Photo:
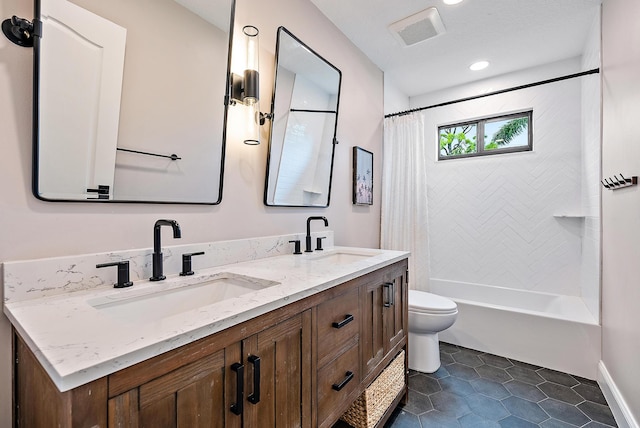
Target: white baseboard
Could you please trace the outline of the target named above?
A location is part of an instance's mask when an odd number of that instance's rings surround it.
[[[603,361],[600,361],[598,367],[598,383],[619,427],[620,428],[640,428],[622,395],[616,385],[609,373]]]

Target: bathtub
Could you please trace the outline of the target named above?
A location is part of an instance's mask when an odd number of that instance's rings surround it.
[[[456,321],[452,327],[440,333],[439,337],[442,341],[498,355],[591,379],[597,379],[598,365],[601,358],[601,328],[597,320],[588,310],[580,297],[566,296],[500,287],[435,279],[430,279],[430,292],[450,298],[457,303],[459,313]]]

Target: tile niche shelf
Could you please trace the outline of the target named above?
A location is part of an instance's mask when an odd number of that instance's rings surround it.
[[[562,212],[554,213],[553,216],[555,218],[568,218],[583,219],[588,216],[583,213],[579,212],[568,211],[566,212]]]

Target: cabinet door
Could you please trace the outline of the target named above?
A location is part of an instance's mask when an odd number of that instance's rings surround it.
[[[311,335],[311,314],[309,310],[248,338],[243,341],[243,358],[246,368],[246,396],[244,412],[244,428],[290,428],[311,426]]]
[[[402,340],[407,331],[406,307],[407,303],[407,290],[405,278],[406,264],[401,263],[392,266],[371,277],[371,281],[366,284],[362,285],[362,308],[361,340],[363,373],[363,378],[373,371],[392,348]]]
[[[195,362],[186,365],[110,399],[108,405],[109,427],[163,428],[168,427],[228,427],[241,428],[241,417],[233,414],[229,410],[235,399],[235,374],[230,370],[224,370],[240,358],[240,344],[238,343]]]
[[[405,317],[403,308],[408,306],[405,276],[404,271],[391,280],[383,282],[383,289],[384,298],[383,309],[383,327],[384,335],[383,339],[385,346],[385,354],[403,339],[405,332],[408,332],[406,324],[408,320]]]
[[[362,352],[362,378],[366,377],[377,365],[384,358],[384,349],[383,306],[384,302],[383,297],[383,288],[382,284],[376,281],[362,286],[361,308],[362,328],[360,338],[360,344]]]

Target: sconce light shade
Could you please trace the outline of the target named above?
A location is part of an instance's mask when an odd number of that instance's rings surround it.
[[[259,101],[259,30],[254,26],[247,26],[243,27],[243,34],[245,35],[246,47],[246,68],[244,71],[244,88],[243,101],[245,102],[254,100]]]
[[[245,60],[245,68],[242,75],[232,74],[231,79],[231,96],[232,100],[248,105],[253,102],[259,101],[259,65],[258,60],[259,54],[258,29],[253,26],[245,26],[242,31],[245,36],[246,57]]]
[[[258,101],[252,101],[244,105],[244,109],[246,113],[245,123],[246,127],[244,139],[244,143],[248,145],[256,145],[260,144],[260,116],[259,105]]]
[[[249,25],[242,28],[245,39],[246,54],[245,63],[245,69],[242,76],[236,74],[232,74],[231,85],[231,97],[235,102],[243,105],[245,112],[245,123],[247,128],[244,140],[245,144],[254,145],[260,144],[260,140],[259,136],[261,121],[263,121],[259,106],[259,30],[254,26]]]

